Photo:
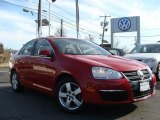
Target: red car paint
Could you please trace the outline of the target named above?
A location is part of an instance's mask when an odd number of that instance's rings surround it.
[[[134,98],[133,95],[133,89],[130,81],[124,73],[132,71],[143,70],[147,70],[147,66],[142,63],[124,58],[116,56],[110,55],[105,56],[103,55],[78,55],[64,54],[59,51],[57,47],[54,43],[54,38],[42,38],[48,41],[48,42],[52,47],[54,51],[54,57],[48,57],[29,55],[21,55],[20,52],[11,57],[12,66],[11,71],[15,70],[18,74],[20,79],[20,83],[24,86],[38,90],[46,93],[51,95],[55,95],[55,89],[59,79],[63,75],[67,75],[72,76],[77,83],[80,87],[82,91],[84,101],[87,103],[104,104],[111,104],[130,103],[145,99],[150,97],[155,94],[156,79],[153,73],[151,76],[151,80],[149,82],[151,85],[151,89],[148,94],[141,95],[141,93],[135,93],[140,95],[140,97]],[[98,80],[93,77],[92,72],[92,67],[96,67],[94,66],[106,67],[117,71],[121,73],[123,77],[117,80]],[[101,90],[106,91],[104,90],[111,91],[116,91],[123,90],[127,92],[127,98],[123,100],[104,100],[100,92]],[[139,85],[141,81],[137,80],[138,90],[140,86]],[[62,38],[66,41],[70,38]],[[61,39],[60,37],[55,39]],[[38,40],[33,40],[36,41]]]

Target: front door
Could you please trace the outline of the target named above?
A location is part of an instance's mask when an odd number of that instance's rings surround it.
[[[52,92],[53,88],[53,83],[54,83],[53,81],[55,76],[56,70],[54,66],[54,58],[43,56],[39,55],[39,52],[42,50],[49,50],[52,54],[53,52],[53,50],[49,43],[44,39],[40,39],[39,41],[38,39],[36,46],[35,45],[34,58],[32,60],[33,69],[34,73],[33,72],[34,76],[34,81],[33,86],[35,86],[39,88],[44,91]]]

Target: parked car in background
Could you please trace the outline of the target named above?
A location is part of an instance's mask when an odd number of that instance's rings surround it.
[[[51,95],[54,95],[60,108],[68,112],[76,112],[82,109],[85,103],[100,104],[117,104],[132,103],[137,101],[144,100],[154,95],[155,91],[156,79],[154,74],[153,74],[148,66],[142,63],[117,56],[112,55],[108,52],[99,46],[89,41],[82,40],[78,39],[68,38],[39,38],[32,40],[25,44],[19,52],[12,56],[11,61],[12,62],[10,79],[13,91],[17,92],[22,90],[24,86],[44,92]]]
[[[160,80],[160,43],[156,43],[154,44],[148,44],[138,45],[137,47],[133,48],[134,49],[130,52],[131,53],[124,56],[124,57],[140,61],[144,63],[150,67],[152,71],[152,72],[156,74],[158,80]]]
[[[104,47],[104,49],[108,50],[109,52],[115,55],[122,56],[124,56],[126,54],[123,49],[115,48],[108,47]]]

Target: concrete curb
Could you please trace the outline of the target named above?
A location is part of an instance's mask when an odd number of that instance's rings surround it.
[[[3,67],[8,68],[9,66],[9,64],[7,63],[1,63],[0,65],[0,69],[1,67],[5,68]]]

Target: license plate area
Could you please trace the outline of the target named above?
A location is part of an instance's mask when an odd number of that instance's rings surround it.
[[[140,92],[144,92],[145,91],[150,90],[150,86],[149,81],[145,81],[147,82],[140,82]]]

